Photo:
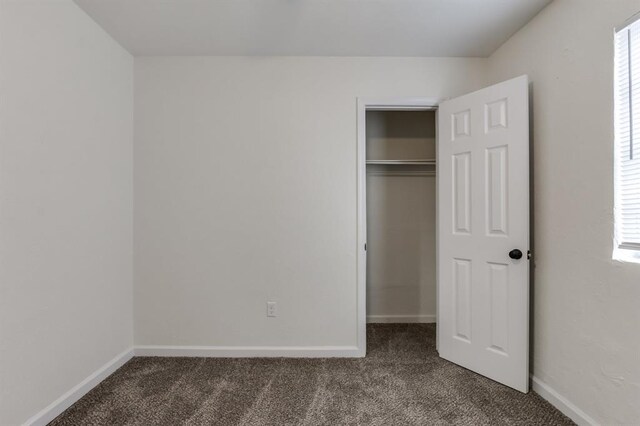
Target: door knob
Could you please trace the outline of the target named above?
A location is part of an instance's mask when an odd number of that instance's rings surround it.
[[[520,249],[514,249],[509,252],[509,256],[512,260],[513,259],[517,260],[522,258],[523,254]]]

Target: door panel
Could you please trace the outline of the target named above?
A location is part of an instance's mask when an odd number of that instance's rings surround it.
[[[523,392],[528,392],[529,272],[529,158],[528,77],[522,76],[440,104],[438,115],[439,134],[438,139],[438,278],[439,282],[438,301],[439,322],[438,349],[442,357]],[[523,253],[520,259],[511,259],[508,252],[517,248]]]
[[[455,337],[469,343],[471,340],[471,261],[468,259],[453,259],[454,268],[453,273],[453,284],[455,288],[454,293],[455,300],[454,305],[455,327],[454,325]]]
[[[496,236],[507,236],[507,185],[508,181],[507,168],[508,148],[506,145],[487,149],[486,162],[486,199],[485,203],[487,208],[486,216],[487,226],[487,235]]]
[[[454,197],[453,210],[454,233],[460,235],[464,234],[468,236],[471,232],[471,200],[470,196],[471,180],[470,159],[471,157],[469,152],[458,153],[453,155],[453,169],[452,173]]]

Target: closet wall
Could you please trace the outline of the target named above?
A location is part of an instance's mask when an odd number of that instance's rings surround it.
[[[435,171],[434,166],[390,165],[367,164],[367,314],[369,322],[435,322],[436,290],[436,246],[435,242],[436,214],[435,174],[424,173]],[[376,160],[388,160],[435,159],[435,111],[368,111],[367,116],[367,159],[369,163]]]

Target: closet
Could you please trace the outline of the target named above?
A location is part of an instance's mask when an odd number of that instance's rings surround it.
[[[521,76],[463,95],[447,99],[423,98],[357,99],[358,227],[358,354],[366,355],[367,322],[436,322],[437,351],[440,357],[523,392],[529,389],[529,142],[529,77]]]
[[[436,178],[435,174],[436,142],[436,110],[366,110],[366,205],[367,243],[366,298],[367,322],[435,322],[436,314]]]

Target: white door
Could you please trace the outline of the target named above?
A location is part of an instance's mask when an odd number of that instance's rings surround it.
[[[523,76],[457,98],[441,102],[438,113],[438,304],[439,327],[438,338],[440,356],[464,367],[523,392],[529,389],[528,351],[529,331],[529,160],[528,76]]]

